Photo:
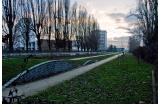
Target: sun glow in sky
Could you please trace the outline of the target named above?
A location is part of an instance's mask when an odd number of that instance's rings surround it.
[[[75,1],[80,5],[86,8],[88,12],[88,14],[93,14],[94,16],[98,21],[100,25],[100,29],[102,30],[106,30],[107,32],[107,36],[108,38],[121,37],[126,36],[130,36],[133,34],[129,34],[127,30],[123,29],[125,28],[128,28],[132,26],[133,23],[136,19],[132,17],[133,18],[128,18],[126,17],[129,13],[131,10],[136,8],[136,0],[71,0],[71,6],[73,5]]]

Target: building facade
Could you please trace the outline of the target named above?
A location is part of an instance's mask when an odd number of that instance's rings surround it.
[[[97,36],[98,34],[99,39],[98,50],[101,51],[106,51],[107,49],[107,31],[103,30],[95,30],[94,33],[95,31]]]
[[[30,32],[29,35],[28,50],[38,50],[37,39],[34,33],[32,32]],[[14,45],[14,50],[18,50],[16,49],[21,50],[26,50],[26,44],[25,40],[22,35],[18,35],[21,37],[19,37]]]

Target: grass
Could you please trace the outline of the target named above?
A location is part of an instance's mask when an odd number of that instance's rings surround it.
[[[100,54],[85,54],[79,55],[81,54],[78,54],[74,55],[64,55],[60,56],[62,55],[58,56],[52,55],[53,56],[45,55],[40,57],[36,57],[36,59],[46,59],[44,58],[48,57],[48,59],[55,60],[61,60],[68,59],[77,58],[86,57],[93,56],[102,55]]]
[[[98,60],[99,61],[110,57],[116,55],[114,54],[112,55],[108,55],[97,57],[90,58],[78,60],[63,60],[70,63],[83,65],[83,64],[89,60],[95,61]]]
[[[24,58],[18,58],[3,60],[2,63],[2,70],[3,68],[2,73],[2,84],[4,84],[12,78],[16,76],[16,75],[29,68],[35,65],[45,61],[51,60],[52,59],[47,59],[44,57],[36,58],[32,57],[34,58],[29,59],[25,69],[22,68],[22,64],[24,63]],[[67,62],[69,62],[77,66],[84,64],[85,62],[89,60],[90,59],[84,59],[82,60],[71,61],[67,60]],[[106,55],[108,56],[104,56],[93,58],[89,58],[93,60],[101,60],[107,58],[111,56],[114,56],[112,55]],[[68,59],[70,57],[68,56],[62,56],[58,57],[53,57],[53,59],[62,59],[60,58],[66,59],[64,58]],[[79,57],[81,56],[76,56]],[[73,57],[75,57],[74,55]]]
[[[44,94],[46,98],[47,97],[48,101],[51,100],[55,100],[57,104],[65,103],[68,104],[74,104],[72,103],[79,104],[89,103],[92,104],[138,104],[139,101],[143,101],[147,104],[150,104],[152,99],[152,76],[151,78],[152,65],[149,64],[141,61],[139,65],[137,61],[132,55],[128,54],[126,55],[125,55],[124,59],[120,58],[120,60],[116,59],[112,61],[99,66],[90,71],[70,80],[64,82],[52,87],[48,88],[48,89],[41,92],[36,95],[28,97],[24,100],[23,99],[23,103],[28,101],[35,102],[37,101],[33,98],[37,98],[44,99]]]
[[[3,60],[2,63],[2,70],[3,68],[2,73],[2,84],[4,84],[12,78],[16,76],[18,74],[22,72],[22,71],[27,69],[33,66],[42,62],[47,61],[46,59],[29,59],[25,69],[22,68],[22,64],[24,63],[24,58],[13,58],[15,59],[11,59]]]

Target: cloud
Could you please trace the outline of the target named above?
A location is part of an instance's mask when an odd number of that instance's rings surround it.
[[[131,34],[135,34],[133,32],[129,31],[125,33]]]
[[[133,31],[132,29],[128,27],[129,28],[120,26],[115,29],[118,29],[126,30],[126,32],[124,33],[133,34],[132,30]]]
[[[117,19],[126,17],[126,15],[122,13],[108,13],[107,16],[111,17],[109,18]]]
[[[125,20],[126,14],[120,13],[108,13],[107,16],[111,18],[109,19],[112,19],[118,24],[122,22],[123,22],[124,18]]]
[[[129,30],[129,28],[120,26],[115,29],[118,29]]]
[[[89,1],[87,2],[86,3],[87,8],[88,6],[93,7],[95,7],[93,6],[97,3],[93,1]]]
[[[128,41],[129,36],[125,36],[121,37],[114,37],[113,40],[120,41]]]
[[[127,16],[124,18],[125,22],[130,23],[135,23],[137,20],[138,19],[134,16]]]
[[[121,19],[115,19],[116,22],[119,23],[121,22]]]
[[[108,13],[107,16],[108,16],[112,19],[115,19],[116,22],[120,22],[120,20],[124,20],[124,22],[129,23],[127,24],[134,23],[138,20],[137,19],[135,16],[128,16],[127,14],[121,13]]]
[[[128,49],[128,42],[129,36],[124,36],[120,37],[108,38],[107,42],[108,40],[108,48],[109,46],[110,45],[112,45],[110,44],[114,45],[119,48],[124,47],[126,49]]]
[[[97,10],[98,9],[94,7],[96,7],[95,4],[96,6],[96,2],[92,1],[89,1],[85,3],[87,4],[83,7],[87,7],[87,12],[88,10],[89,14],[96,14]]]

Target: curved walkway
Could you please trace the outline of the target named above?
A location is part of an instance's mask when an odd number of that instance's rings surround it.
[[[18,95],[20,95],[24,94],[25,96],[25,97],[35,94],[40,91],[45,90],[47,88],[59,83],[77,76],[82,74],[83,73],[84,73],[94,68],[95,67],[107,62],[112,60],[116,58],[120,55],[123,55],[121,54],[117,55],[111,57],[98,62],[88,65],[78,68],[75,69],[61,74],[47,78],[33,82],[32,82],[25,84],[16,86],[16,87],[18,90]],[[11,88],[12,89],[14,88],[12,87],[8,88],[6,88],[2,90],[2,96],[8,96],[8,94]]]
[[[87,57],[78,58],[68,59],[71,60],[77,60],[86,59],[90,58],[103,56],[116,54],[118,53],[109,53],[111,54],[106,54],[93,56]]]

